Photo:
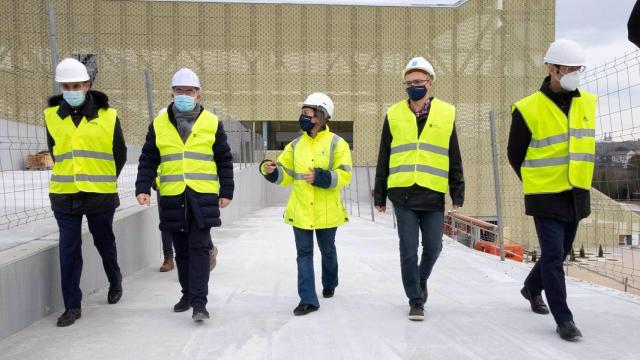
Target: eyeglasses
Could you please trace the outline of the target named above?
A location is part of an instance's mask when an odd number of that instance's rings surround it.
[[[576,72],[583,73],[585,70],[585,66],[571,66],[559,65],[555,65],[558,69],[560,73],[564,75],[569,73]]]
[[[415,86],[424,86],[432,80],[428,79],[417,79],[419,80],[407,81],[403,82],[403,83],[406,87]]]

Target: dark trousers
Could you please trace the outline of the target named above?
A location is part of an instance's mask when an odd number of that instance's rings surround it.
[[[59,250],[61,277],[61,283],[65,309],[74,309],[81,308],[82,293],[80,287],[80,280],[83,266],[82,251],[81,227],[83,215],[76,215],[53,212],[60,230]],[[122,278],[117,260],[117,250],[112,226],[115,209],[104,212],[86,215],[88,225],[96,247],[102,259],[103,267],[111,287],[120,287]]]
[[[423,304],[422,293],[420,286],[420,281],[427,281],[442,249],[442,244],[444,212],[432,211],[420,211],[395,207],[398,230],[402,280],[406,295],[410,303]],[[418,264],[419,231],[422,233],[422,252],[420,261]]]
[[[209,252],[212,248],[212,244],[210,228],[200,229],[197,227],[195,219],[190,218],[188,232],[177,232],[171,233],[176,254],[175,258],[178,274],[179,281],[182,288],[183,295],[190,298],[190,302],[193,307],[204,307],[207,303],[210,257]],[[189,212],[189,217],[193,214]]]
[[[539,295],[544,290],[551,311],[557,324],[574,319],[566,301],[567,297],[563,264],[564,260],[571,250],[578,226],[578,222],[566,222],[548,218],[534,217],[535,224],[541,250],[541,256],[539,260],[534,266],[525,281],[525,287],[530,290],[532,294]]]
[[[319,307],[319,303],[315,288],[315,279],[313,261],[313,252],[314,248],[313,235],[314,231],[293,227],[296,244],[297,253],[298,283],[298,292],[300,299],[300,304],[310,304]],[[338,286],[338,268],[337,253],[335,245],[335,237],[337,228],[315,229],[318,244],[322,258],[322,280],[323,288],[334,289]]]
[[[174,255],[173,250],[173,237],[171,232],[163,231],[161,231],[162,244],[163,250],[163,254],[165,257],[169,257],[173,258]]]
[[[163,231],[161,231],[162,246],[163,254],[166,257],[172,257],[174,256],[173,247],[173,238],[171,232]],[[160,206],[158,206],[158,213],[160,218],[161,218],[161,214],[160,216],[162,210]],[[158,198],[158,202],[160,202],[160,198],[161,198],[159,191],[157,194]]]

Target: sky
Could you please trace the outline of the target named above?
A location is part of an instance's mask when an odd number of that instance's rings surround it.
[[[635,45],[627,41],[627,21],[636,0],[556,0],[556,38],[569,38],[579,43],[585,50],[589,65],[597,65],[635,49]]]

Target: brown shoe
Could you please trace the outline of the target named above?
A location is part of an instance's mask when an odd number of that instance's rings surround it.
[[[164,261],[162,265],[159,270],[161,272],[167,272],[173,270],[175,265],[174,266],[174,261],[173,257],[165,257]]]
[[[217,258],[218,250],[218,249],[215,245],[211,251],[210,249],[210,271],[211,271],[216,267],[217,261],[216,256]]]

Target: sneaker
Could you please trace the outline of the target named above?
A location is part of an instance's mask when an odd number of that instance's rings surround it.
[[[566,321],[561,323],[557,325],[556,331],[563,340],[570,341],[576,341],[582,338],[582,334],[573,321]]]
[[[330,298],[334,296],[335,290],[336,289],[328,288],[324,288],[322,292],[323,297],[326,298]]]
[[[65,310],[65,311],[57,320],[57,326],[59,327],[63,327],[71,325],[78,319],[81,317],[81,310],[82,309],[79,308],[75,309],[71,309]]]
[[[199,322],[210,318],[209,313],[204,307],[196,307],[198,308],[194,308],[193,312],[192,317],[193,320]]]
[[[423,321],[424,319],[424,308],[422,304],[411,304],[410,307],[410,311],[408,317],[409,320],[416,321]]]
[[[315,306],[310,304],[299,304],[293,311],[294,315],[298,316],[302,316],[318,310],[318,307]]]
[[[183,312],[189,310],[191,307],[189,298],[187,296],[183,295],[179,301],[179,302],[174,305],[174,312]]]
[[[521,292],[522,296],[530,302],[530,305],[533,312],[539,314],[549,314],[549,310],[542,297],[540,294],[536,295],[533,295],[530,290],[525,287],[523,287],[520,292]]]
[[[175,265],[173,257],[167,256],[165,256],[164,261],[162,265],[159,270],[161,272],[168,272],[174,269]]]
[[[211,271],[215,268],[217,264],[217,260],[218,248],[215,246],[214,245],[212,250],[210,250],[210,271]]]

